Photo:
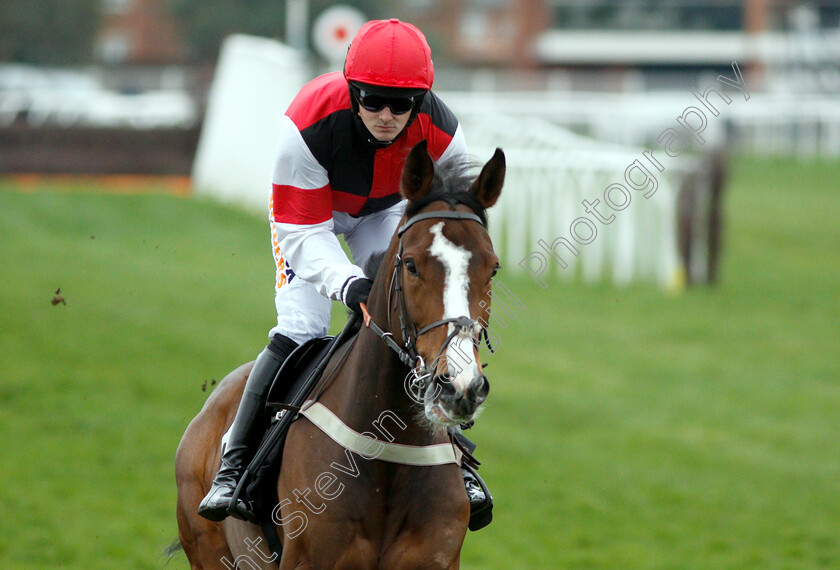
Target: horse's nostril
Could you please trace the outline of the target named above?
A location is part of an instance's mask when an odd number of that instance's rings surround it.
[[[458,397],[458,394],[450,379],[446,377],[440,376],[435,379],[435,382],[439,388],[439,396],[442,400],[450,403]]]
[[[479,401],[483,401],[488,396],[490,387],[489,381],[486,376],[482,374],[479,380],[476,390],[476,394],[479,399]]]
[[[489,383],[484,375],[481,375],[470,387],[467,393],[467,399],[476,407],[484,402],[489,392]]]

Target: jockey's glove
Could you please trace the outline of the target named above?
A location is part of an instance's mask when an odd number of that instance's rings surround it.
[[[357,314],[361,314],[361,310],[360,303],[366,303],[373,284],[372,280],[362,277],[352,277],[345,282],[342,291],[342,302],[349,308]]]

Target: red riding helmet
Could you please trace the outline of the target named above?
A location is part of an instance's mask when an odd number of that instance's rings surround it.
[[[348,82],[355,82],[389,88],[410,89],[427,91],[431,89],[434,78],[434,73],[430,48],[423,33],[412,25],[393,18],[389,20],[377,20],[368,22],[362,26],[349,47],[345,63],[344,74]]]

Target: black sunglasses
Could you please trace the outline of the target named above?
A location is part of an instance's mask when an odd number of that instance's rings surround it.
[[[378,112],[387,106],[394,115],[401,115],[410,111],[414,106],[416,102],[416,97],[389,97],[377,95],[368,92],[361,88],[357,98],[361,107],[371,112]]]

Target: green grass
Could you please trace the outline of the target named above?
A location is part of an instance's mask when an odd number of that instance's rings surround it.
[[[620,289],[553,282],[543,291],[526,277],[500,276],[526,307],[506,329],[497,328],[502,342],[489,370],[492,384],[489,406],[471,433],[497,504],[493,525],[466,538],[463,568],[739,569],[840,568],[840,297],[840,202],[836,193],[840,164],[738,158],[726,199],[726,241],[720,285],[673,296],[643,285]],[[258,353],[274,320],[269,240],[266,220],[201,199],[155,195],[129,196],[50,189],[23,194],[0,182],[0,425],[4,454],[0,467],[0,533],[0,568],[161,568],[161,549],[175,536],[173,455],[182,431],[208,395],[200,388]],[[58,286],[67,304],[50,304]],[[169,567],[187,567],[182,556]]]

